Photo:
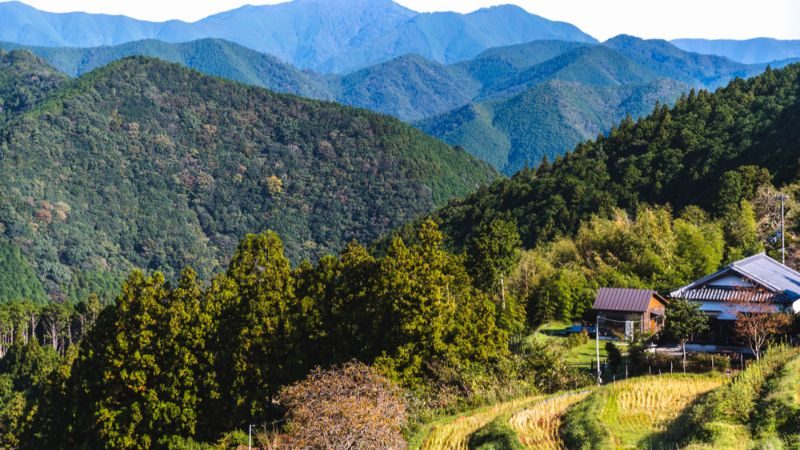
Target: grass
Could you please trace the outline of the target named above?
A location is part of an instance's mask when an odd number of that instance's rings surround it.
[[[546,399],[512,415],[508,421],[511,428],[524,448],[546,450],[567,450],[559,435],[559,430],[563,416],[570,407],[586,398],[590,391],[568,393]]]
[[[418,445],[413,437],[409,445],[409,449],[432,450],[468,450],[470,436],[496,419],[497,417],[517,411],[541,399],[541,396],[530,396],[481,408],[438,420],[424,427],[416,436],[424,436],[422,443]]]
[[[576,449],[658,448],[676,438],[669,435],[668,429],[699,397],[720,386],[727,380],[721,375],[681,375],[652,376],[635,378],[608,385],[597,391],[568,411],[564,418],[561,434],[567,447]]]
[[[728,384],[709,395],[691,409],[688,429],[689,449],[742,449],[754,447],[753,427],[757,429],[760,422],[766,420],[762,416],[768,408],[772,394],[782,396],[781,392],[796,395],[792,390],[797,389],[797,385],[787,386],[796,382],[797,373],[786,373],[787,380],[781,380],[784,369],[795,370],[789,362],[797,357],[797,351],[785,346],[779,346],[771,349],[760,361],[751,364]],[[774,412],[779,415],[787,415],[790,411],[784,411],[781,406],[781,410]],[[770,440],[768,434],[764,440]]]
[[[532,334],[528,338],[531,342],[552,344],[562,346],[566,351],[566,360],[570,364],[588,368],[596,361],[596,344],[592,335],[588,342],[569,349],[566,336],[559,336],[554,334],[572,326],[573,324],[569,322],[549,322],[541,326]],[[605,347],[606,341],[600,341],[600,358],[605,360],[608,356]],[[624,353],[627,344],[623,342],[615,342]]]
[[[753,415],[752,429],[761,447],[765,448],[772,442],[779,442],[790,448],[797,448],[800,441],[800,357],[795,357],[774,375],[767,383],[764,394],[756,407],[757,413]]]
[[[507,413],[498,417],[490,423],[477,431],[470,436],[468,446],[470,450],[525,450],[526,448],[521,442],[516,432],[511,426],[510,421],[511,413]]]

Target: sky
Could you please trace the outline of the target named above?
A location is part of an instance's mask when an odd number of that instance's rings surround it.
[[[800,0],[394,0],[403,5],[417,11],[447,11],[470,12],[483,7],[499,4],[513,3],[548,19],[569,22],[601,40],[623,33],[646,38],[661,38],[670,39],[684,37],[743,39],[755,37],[772,37],[782,39],[800,39]],[[215,13],[235,8],[244,4],[275,4],[282,0],[41,0],[22,0],[26,3],[43,10],[57,12],[79,11],[125,15],[140,19],[158,21],[173,19],[194,21]]]

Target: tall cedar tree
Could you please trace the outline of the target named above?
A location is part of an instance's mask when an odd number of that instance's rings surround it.
[[[297,357],[294,335],[296,327],[293,319],[294,286],[289,260],[284,256],[283,245],[277,234],[270,231],[259,235],[247,235],[240,244],[229,266],[228,277],[237,285],[238,305],[230,312],[234,315],[226,321],[233,326],[229,342],[232,354],[231,385],[223,387],[231,393],[236,416],[244,422],[266,417],[280,388],[297,376],[292,370]]]
[[[507,337],[495,324],[495,306],[485,295],[473,288],[469,277],[459,260],[442,248],[443,236],[434,221],[427,220],[420,227],[417,238],[418,244],[408,248],[399,237],[393,240],[386,256],[381,262],[379,271],[380,287],[379,294],[390,307],[393,320],[386,337],[388,344],[387,351],[379,360],[379,365],[406,386],[419,387],[422,379],[433,376],[431,367],[436,363],[457,367],[474,362],[486,362],[500,355],[507,346]]]

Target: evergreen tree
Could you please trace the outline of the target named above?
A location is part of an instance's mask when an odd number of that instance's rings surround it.
[[[265,419],[272,407],[272,403],[281,386],[300,376],[297,369],[296,323],[292,316],[295,299],[294,294],[294,283],[288,259],[284,255],[282,242],[276,233],[270,231],[259,235],[248,235],[243,239],[234,255],[227,272],[229,278],[236,284],[239,300],[228,322],[236,327],[229,343],[232,355],[232,385],[223,387],[232,393],[235,414],[243,422]]]
[[[386,353],[378,359],[378,365],[406,386],[420,387],[423,379],[436,376],[432,369],[437,363],[450,367],[462,367],[472,362],[484,362],[508,348],[505,335],[497,331],[494,320],[494,307],[485,295],[475,291],[462,263],[442,248],[443,236],[434,221],[428,220],[421,224],[417,239],[419,243],[409,248],[400,238],[395,238],[380,265],[379,274],[381,300],[390,305],[393,324],[386,338],[389,345]]]
[[[166,402],[161,391],[162,369],[159,359],[159,348],[163,343],[159,331],[159,321],[167,318],[163,311],[170,295],[163,276],[158,272],[148,277],[137,271],[132,274],[124,285],[114,307],[105,310],[85,340],[70,377],[71,412],[76,421],[70,427],[72,442],[76,446],[82,444],[95,448],[146,449],[151,447],[176,420],[176,408]]]

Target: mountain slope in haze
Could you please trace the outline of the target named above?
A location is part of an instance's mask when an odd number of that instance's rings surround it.
[[[340,102],[395,116],[408,121],[418,120],[459,107],[471,101],[479,90],[479,83],[457,66],[445,66],[417,55],[407,55],[385,63],[358,71],[340,78],[333,96]]]
[[[677,80],[698,88],[713,89],[726,85],[730,80],[736,77],[746,78],[760,73],[765,69],[765,64],[743,64],[722,56],[702,54],[682,50],[674,45],[664,40],[654,39],[645,40],[627,35],[620,35],[603,43],[604,46],[611,48],[633,61],[637,64],[650,70],[662,77]]]
[[[81,13],[59,14],[44,12],[18,2],[0,2],[0,40],[32,46],[79,47],[111,46],[139,40],[156,39],[171,42],[183,42],[207,38],[225,39],[255,50],[271,54],[298,67],[324,72],[346,73],[408,54],[417,54],[441,63],[451,63],[470,58],[489,48],[541,39],[553,39],[584,42],[596,41],[570,24],[550,21],[513,6],[492,7],[467,14],[445,13],[418,13],[387,0],[296,0],[275,5],[247,6],[214,15],[193,23],[171,21],[159,23],[142,21],[120,16]]]
[[[87,70],[111,59],[139,52],[175,61],[204,72],[277,90],[362,107],[417,123],[426,132],[465,149],[509,175],[527,165],[536,164],[544,157],[552,159],[584,140],[594,138],[628,115],[635,117],[651,111],[656,102],[669,104],[691,88],[713,89],[735,77],[752,76],[762,71],[766,65],[745,65],[720,57],[687,53],[662,40],[644,40],[628,36],[619,36],[599,45],[560,41],[539,41],[488,50],[470,60],[447,66],[416,55],[404,56],[342,76],[324,76],[297,69],[276,59],[222,40],[204,40],[182,44],[149,41],[93,49],[29,48],[59,67]],[[777,67],[788,62],[773,63]]]
[[[225,40],[208,39],[179,44],[148,40],[114,46],[90,48],[34,47],[0,42],[0,47],[9,50],[26,48],[70,76],[80,75],[127,56],[150,56],[181,64],[205,73],[275,90],[325,100],[332,99],[344,104],[366,108],[410,121],[418,120],[446,112],[464,105],[477,96],[482,86],[491,84],[495,78],[514,73],[584,44],[559,41],[537,41],[527,44],[489,50],[470,61],[453,65],[444,65],[417,55],[407,55],[342,76],[334,75],[325,76],[308,71],[302,71],[269,55],[261,54]]]
[[[519,69],[493,62],[482,78],[488,80],[472,103],[455,110],[416,122],[421,129],[451,144],[460,146],[509,175],[524,167],[538,164],[545,157],[551,160],[572,148],[580,142],[606,132],[616,123],[629,115],[635,118],[650,112],[657,103],[671,104],[682,94],[692,89],[714,89],[733,78],[756,75],[765,69],[766,65],[745,65],[721,57],[701,55],[685,52],[662,40],[644,40],[628,36],[619,36],[599,45],[571,44],[571,48],[553,47],[553,58]]]
[[[799,180],[800,164],[800,63],[779,70],[771,70],[748,80],[737,79],[714,93],[704,91],[681,97],[672,109],[664,106],[638,121],[627,119],[614,127],[608,136],[581,144],[572,152],[536,169],[522,170],[511,178],[498,181],[461,201],[452,203],[434,215],[458,247],[466,243],[474,231],[498,217],[515,219],[525,245],[530,247],[561,234],[569,235],[575,232],[580,222],[596,214],[608,216],[618,207],[634,210],[641,203],[671,205],[676,213],[688,205],[698,205],[710,211],[718,211],[726,205],[738,205],[740,199],[729,193],[745,196],[748,190],[754,190],[751,178],[765,168],[776,187]]]
[[[496,172],[463,151],[453,149],[399,121],[367,111],[288,96],[211,77],[159,60],[137,57],[118,61],[69,83],[24,114],[12,118],[0,141],[0,240],[21,250],[50,295],[70,297],[75,290],[102,283],[133,266],[170,272],[188,263],[204,275],[219,269],[244,234],[269,228],[282,234],[291,259],[313,258],[339,248],[352,238],[366,242],[496,177]]]
[[[651,111],[657,103],[670,104],[689,87],[675,80],[657,80],[650,83],[602,86],[551,79],[508,99],[467,105],[456,111],[419,122],[418,126],[429,134],[436,136],[451,144],[462,146],[507,174],[513,174],[525,167],[535,166],[544,158],[553,159],[564,153],[577,143],[606,132],[608,126],[628,116],[638,117]]]
[[[380,55],[379,60],[385,60],[397,55],[416,54],[443,63],[454,63],[472,58],[490,48],[530,42],[537,40],[557,40],[593,43],[597,41],[572,25],[561,22],[554,22],[529,13],[516,5],[503,5],[481,9],[469,14],[462,14],[443,12],[420,14],[362,49],[355,49],[357,56],[361,52],[363,60],[375,59],[375,55]],[[391,49],[389,54],[385,49]]]
[[[677,39],[670,41],[675,46],[686,51],[709,55],[717,55],[727,57],[735,61],[748,64],[766,63],[775,61],[800,58],[800,40],[780,40],[768,38],[757,38],[745,40],[719,40],[697,39]]]
[[[579,48],[592,45],[587,43],[553,40],[539,40],[521,44],[493,48],[483,52],[472,59],[456,64],[465,70],[483,86],[492,85],[498,79],[524,70]]]
[[[251,50],[233,43],[219,39],[204,39],[185,43],[170,43],[154,40],[144,40],[113,46],[83,48],[61,47],[32,47],[6,42],[0,43],[0,47],[8,51],[16,49],[27,49],[45,60],[51,65],[69,76],[76,77],[120,59],[131,56],[148,56],[180,64],[204,73],[270,89],[279,92],[290,93],[317,99],[331,99],[330,92],[324,77],[308,71],[302,71],[272,56]]]
[[[491,84],[483,87],[478,99],[507,98],[550,80],[560,80],[594,86],[616,86],[630,84],[642,84],[651,82],[660,78],[659,74],[631,60],[618,52],[602,45],[580,47],[557,56],[527,69],[498,78]]]

